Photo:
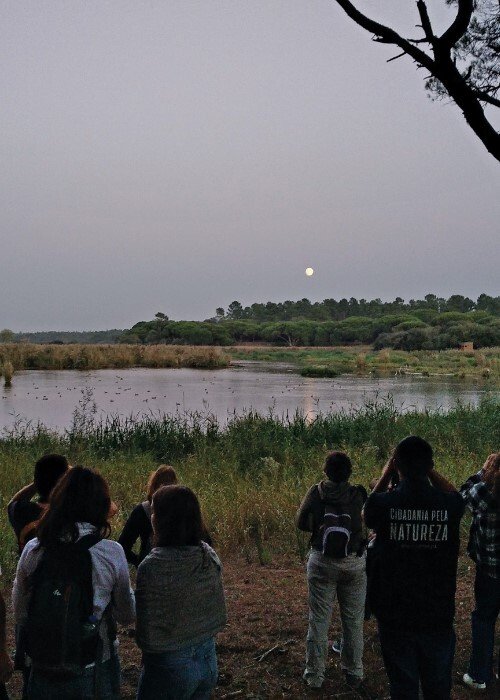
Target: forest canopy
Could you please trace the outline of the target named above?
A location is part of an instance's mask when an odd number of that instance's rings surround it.
[[[280,346],[324,346],[358,344],[373,344],[376,349],[387,347],[405,350],[456,348],[460,343],[469,341],[478,347],[500,346],[500,298],[481,294],[475,301],[461,295],[453,295],[446,299],[428,293],[422,300],[411,300],[407,303],[399,296],[393,301],[354,299],[326,299],[320,302],[312,302],[306,298],[296,301],[257,303],[245,307],[238,301],[231,302],[227,309],[217,308],[215,316],[202,322],[169,320],[166,314],[158,313],[153,320],[139,322],[121,336],[120,342],[153,344],[159,343],[199,345],[232,345],[240,343],[268,343]]]

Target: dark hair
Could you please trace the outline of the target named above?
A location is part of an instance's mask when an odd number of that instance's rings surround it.
[[[34,485],[42,501],[48,501],[51,492],[61,477],[68,469],[69,465],[66,457],[59,454],[48,454],[41,457],[35,464],[34,477]]]
[[[160,465],[156,470],[150,474],[147,486],[147,499],[151,504],[154,493],[162,486],[177,484],[177,476],[173,467],[169,465]]]
[[[49,501],[49,507],[41,519],[37,535],[41,547],[50,547],[64,540],[74,542],[78,539],[79,534],[76,522],[86,522],[95,526],[102,538],[109,536],[110,532],[110,526],[108,521],[111,505],[111,500],[108,485],[104,478],[92,469],[80,466],[76,466],[68,471],[59,481],[51,493]]]
[[[411,435],[405,438],[396,446],[393,456],[395,466],[400,473],[406,478],[413,479],[427,476],[434,466],[432,448],[429,443],[420,437]]]
[[[186,486],[173,485],[162,487],[154,493],[152,503],[153,523],[155,538],[155,544],[160,547],[176,547],[200,545],[206,530],[203,521],[199,502],[194,492]]]
[[[338,483],[348,480],[352,472],[352,466],[351,461],[347,454],[339,451],[333,451],[325,458],[324,471],[329,480]]]

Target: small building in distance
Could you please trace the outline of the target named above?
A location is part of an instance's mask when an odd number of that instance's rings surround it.
[[[460,343],[459,348],[462,352],[463,351],[469,352],[474,350],[474,343],[471,341],[465,341],[467,342]]]

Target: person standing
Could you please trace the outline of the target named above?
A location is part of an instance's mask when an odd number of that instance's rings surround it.
[[[363,681],[363,626],[366,591],[366,539],[361,516],[363,505],[366,499],[366,490],[361,486],[353,486],[348,482],[352,472],[352,463],[345,453],[336,451],[327,456],[324,466],[325,478],[308,491],[296,515],[296,525],[301,531],[311,532],[310,547],[307,563],[307,573],[309,608],[309,623],[306,644],[306,666],[303,677],[309,688],[319,688],[323,685],[328,648],[328,634],[334,603],[338,600],[343,636],[341,655],[341,666],[348,684],[356,688]]]
[[[8,694],[5,685],[13,673],[13,664],[7,650],[6,610],[5,601],[1,592],[0,593],[0,700],[8,700]]]
[[[204,527],[199,503],[195,494],[188,487],[174,485],[162,487],[154,494],[152,504],[152,522],[156,546],[138,567],[136,591],[137,618],[136,641],[143,654],[143,667],[138,688],[137,700],[209,700],[217,681],[216,634],[226,625],[226,608],[221,575],[221,563],[213,549],[203,541]]]
[[[177,476],[173,467],[169,465],[161,465],[150,475],[147,486],[146,500],[135,506],[125,524],[118,541],[122,545],[128,562],[137,568],[141,562],[151,551],[153,530],[151,523],[151,507],[153,495],[161,486],[177,484]],[[133,550],[134,544],[140,539],[140,547],[138,555]]]
[[[375,531],[373,566],[368,594],[370,606],[377,620],[383,658],[390,685],[391,698],[395,700],[418,700],[420,683],[425,700],[449,700],[452,682],[452,665],[455,649],[454,616],[460,521],[464,511],[463,500],[453,485],[435,471],[431,446],[419,436],[410,436],[399,442],[365,505],[364,516],[366,525]],[[399,484],[388,492],[392,481],[399,478]]]
[[[475,608],[471,615],[472,633],[472,651],[467,672],[462,679],[467,686],[483,691],[494,679],[493,658],[494,648],[495,626],[500,610],[500,453],[495,453],[490,455],[480,471],[468,479],[460,491],[467,507],[473,512],[468,547],[468,553],[476,565],[474,592],[475,592]],[[500,657],[497,669],[500,673]]]
[[[18,564],[12,595],[15,618],[21,630],[31,664],[31,671],[27,691],[27,700],[48,700],[62,698],[69,700],[98,697],[102,700],[116,700],[120,695],[120,674],[115,623],[130,624],[135,620],[135,601],[131,588],[127,562],[121,545],[107,538],[110,533],[109,519],[113,511],[108,485],[102,476],[91,469],[78,466],[67,471],[51,493],[49,505],[38,527],[37,536],[26,544]]]
[[[17,537],[19,553],[21,553],[26,543],[36,535],[36,529],[48,505],[49,497],[51,492],[61,477],[65,474],[69,467],[66,457],[59,454],[47,454],[40,458],[35,465],[33,482],[25,486],[13,496],[7,507],[9,521]],[[38,495],[38,501],[31,500]]]

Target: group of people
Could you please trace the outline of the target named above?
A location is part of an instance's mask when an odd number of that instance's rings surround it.
[[[17,537],[20,554],[12,595],[16,632],[15,667],[23,673],[23,698],[30,700],[115,700],[120,697],[120,669],[116,624],[136,626],[135,638],[142,653],[142,669],[137,692],[139,700],[209,699],[218,678],[215,636],[226,625],[226,609],[220,562],[204,524],[198,498],[190,488],[178,484],[174,468],[164,464],[150,477],[145,500],[132,511],[118,543],[110,539],[110,520],[116,512],[106,480],[94,470],[80,466],[71,467],[62,455],[46,455],[36,463],[34,481],[16,494],[8,505],[8,515]],[[5,642],[5,608],[0,606],[0,681],[6,680],[12,669]],[[137,568],[135,593],[131,587],[129,562]],[[132,550],[137,538],[141,541],[138,555]]]
[[[181,700],[210,698],[218,678],[215,638],[227,620],[220,562],[202,517],[199,501],[191,489],[178,484],[174,468],[162,464],[150,477],[145,500],[134,508],[117,542],[110,539],[110,520],[116,512],[106,480],[94,470],[80,466],[70,467],[62,455],[45,455],[36,464],[33,482],[19,491],[8,504],[8,516],[17,538],[20,555],[12,594],[16,628],[15,667],[23,673],[23,698],[30,700],[115,700],[120,697],[120,670],[116,624],[135,625],[135,637],[142,654],[142,669],[137,692],[138,700]],[[370,614],[376,617],[384,664],[393,700],[417,700],[421,691],[426,700],[450,699],[455,639],[453,626],[461,518],[467,505],[473,514],[468,550],[476,565],[471,658],[463,682],[480,691],[494,681],[494,629],[500,608],[500,453],[491,454],[481,470],[469,478],[459,491],[434,469],[432,447],[420,437],[410,436],[398,444],[370,493],[351,482],[352,464],[345,452],[331,452],[324,462],[324,478],[308,491],[297,513],[296,527],[311,534],[307,566],[309,612],[304,679],[309,688],[322,688],[328,653],[328,634],[334,603],[338,602],[343,637],[335,642],[347,684],[358,689],[363,682],[363,622]],[[0,595],[0,684],[9,677],[13,667],[6,648],[5,602]],[[131,586],[129,565],[137,567],[135,593]],[[0,697],[7,697],[5,687],[0,685]]]
[[[420,437],[410,435],[398,444],[368,496],[364,488],[350,484],[352,468],[349,457],[341,452],[333,452],[325,459],[325,478],[309,490],[298,510],[296,524],[300,529],[311,533],[307,570],[309,613],[304,679],[310,688],[321,688],[324,680],[328,646],[328,633],[334,602],[338,600],[343,636],[333,644],[333,650],[339,652],[347,684],[358,689],[363,682],[363,620],[371,615],[375,615],[383,659],[390,685],[391,698],[398,700],[418,700],[420,692],[426,700],[446,700],[450,698],[455,644],[454,620],[461,519],[467,506],[472,514],[468,551],[475,564],[475,608],[472,614],[472,651],[468,668],[463,675],[463,684],[476,690],[485,690],[499,675],[498,661],[494,663],[495,624],[500,610],[500,453],[490,455],[479,472],[471,476],[459,490],[435,470],[432,447]]]

